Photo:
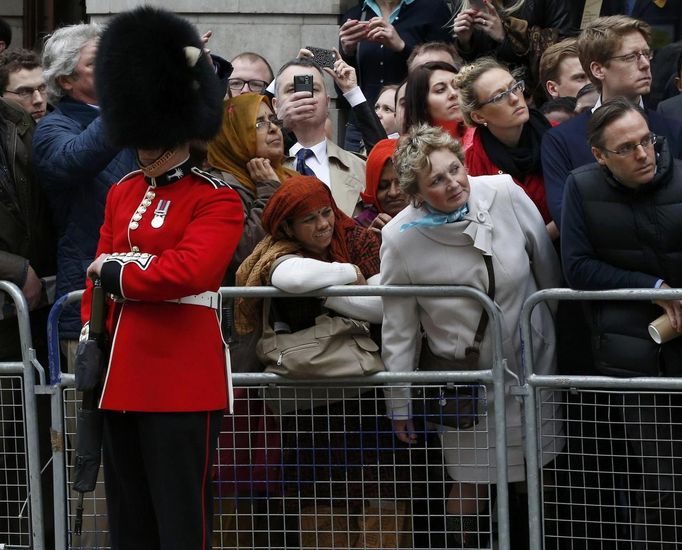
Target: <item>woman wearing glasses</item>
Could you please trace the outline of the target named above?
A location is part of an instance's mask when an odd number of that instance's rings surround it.
[[[225,181],[238,192],[244,205],[245,223],[243,236],[228,272],[227,284],[234,284],[234,272],[244,258],[249,255],[255,246],[265,235],[261,227],[260,216],[266,202],[283,181],[297,172],[281,166],[284,155],[283,139],[279,121],[276,119],[268,97],[254,93],[244,93],[224,101],[223,118],[221,128],[218,134],[208,145],[208,163],[219,178]]]
[[[523,81],[517,81],[508,69],[492,58],[482,58],[462,68],[457,81],[460,91],[462,115],[467,124],[475,127],[472,147],[466,151],[466,164],[470,175],[475,176],[508,173],[524,191],[540,211],[552,239],[558,238],[558,230],[551,218],[546,204],[544,182],[540,157],[541,138],[551,125],[541,113],[528,108],[523,94],[525,87]]]

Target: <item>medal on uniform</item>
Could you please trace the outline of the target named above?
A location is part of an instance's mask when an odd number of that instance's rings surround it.
[[[160,200],[157,207],[154,212],[154,216],[151,222],[152,228],[158,229],[163,225],[165,217],[167,214],[170,204],[171,200]]]

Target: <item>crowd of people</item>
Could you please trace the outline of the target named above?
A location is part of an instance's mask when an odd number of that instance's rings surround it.
[[[368,297],[286,298],[221,303],[216,294],[220,286],[274,286],[293,295],[334,285],[468,285],[489,294],[501,308],[508,388],[522,369],[519,324],[524,299],[538,290],[565,286],[581,290],[682,287],[682,215],[682,88],[682,3],[600,1],[600,14],[562,0],[364,0],[341,17],[333,64],[319,65],[315,53],[303,48],[275,72],[260,53],[243,52],[228,61],[204,49],[210,37],[170,12],[146,7],[123,13],[104,26],[88,22],[56,29],[39,53],[11,46],[9,27],[0,24],[0,278],[17,284],[29,304],[36,346],[42,354],[47,313],[55,297],[86,288],[82,308],[68,307],[58,321],[65,370],[73,372],[77,346],[86,335],[94,279],[108,292],[108,370],[99,407],[104,411],[104,476],[113,548],[211,547],[211,501],[207,474],[212,468],[222,414],[236,405],[229,371],[258,372],[265,368],[258,355],[265,325],[288,334],[308,330],[324,312],[368,324],[387,371],[399,373],[467,360],[478,369],[491,363],[492,342],[482,306],[469,298]],[[679,376],[682,371],[682,339],[654,343],[646,326],[664,314],[674,333],[682,334],[682,300],[649,302],[560,303],[537,306],[531,317],[536,372],[620,376]],[[281,416],[281,479],[304,475],[305,479],[285,486],[284,495],[334,500],[333,475],[319,464],[379,466],[378,478],[366,479],[363,468],[347,479],[349,499],[385,498],[405,465],[383,479],[384,451],[396,445],[377,434],[363,453],[343,452],[367,446],[343,431],[366,435],[379,417],[404,450],[417,440],[411,388],[386,388],[385,403],[355,395]],[[486,412],[474,410],[472,426],[436,426],[451,487],[445,498],[447,548],[487,547],[496,463],[494,441],[493,409],[503,407],[507,421],[508,478],[518,497],[512,547],[524,548],[524,469],[521,403],[510,394],[499,404],[489,394]],[[635,384],[616,411],[625,429],[628,464],[644,478],[634,497],[631,540],[650,548],[665,548],[682,538],[682,443],[680,403],[673,399],[641,400]],[[13,306],[0,294],[0,361],[16,360],[21,354]],[[566,435],[559,409],[543,411],[543,465],[563,453]],[[330,116],[332,85],[350,122],[334,129]],[[658,52],[673,52],[677,62],[653,65]],[[656,446],[661,437],[672,442],[667,452]]]

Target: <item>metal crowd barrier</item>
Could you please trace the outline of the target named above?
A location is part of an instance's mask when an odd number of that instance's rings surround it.
[[[682,469],[676,471],[671,459],[682,457],[682,378],[659,377],[614,378],[603,376],[561,374],[554,376],[536,374],[533,361],[531,314],[535,306],[543,301],[633,300],[642,301],[682,299],[682,289],[660,290],[638,289],[599,291],[575,291],[568,289],[550,289],[535,293],[526,300],[521,317],[521,329],[524,342],[524,375],[519,391],[524,399],[529,521],[530,548],[677,548],[682,543]],[[542,411],[540,403],[549,401],[564,408],[567,444],[561,463],[551,463],[544,467],[538,441],[542,436]],[[641,437],[627,432],[632,424],[636,430],[648,427],[655,430],[654,435]],[[678,538],[666,544],[661,537],[664,530],[675,530]],[[654,470],[641,469],[637,464],[643,460],[654,460]],[[645,416],[645,410],[653,411],[653,419]],[[658,501],[661,494],[666,495],[666,502]],[[630,446],[634,444],[640,448],[635,451]]]
[[[445,472],[446,464],[433,459],[433,433],[425,428],[419,434],[432,440],[431,446],[421,442],[409,448],[397,444],[387,417],[375,413],[383,403],[383,386],[394,384],[430,385],[480,384],[481,393],[490,385],[496,404],[505,400],[504,372],[506,363],[502,355],[501,312],[483,292],[467,287],[441,286],[339,286],[297,296],[361,296],[366,295],[464,297],[478,300],[489,313],[494,355],[490,368],[473,372],[414,372],[402,374],[384,372],[366,377],[333,379],[293,380],[266,373],[235,373],[233,379],[237,396],[235,417],[225,414],[216,465],[214,548],[338,548],[346,546],[375,548],[414,548],[416,538],[434,535],[431,515],[444,514],[445,487],[451,483]],[[95,525],[93,546],[75,544],[72,532],[75,498],[70,494],[73,435],[69,431],[76,402],[73,376],[61,372],[57,349],[56,321],[65,304],[79,300],[81,293],[73,293],[54,304],[50,325],[51,358],[50,381],[58,391],[53,392],[53,429],[63,443],[54,446],[55,524],[56,548],[107,548],[97,523],[105,519],[95,496],[86,507],[84,526]],[[505,407],[495,407],[495,436],[497,473],[495,509],[489,496],[487,515],[496,523],[494,548],[509,550],[509,535]],[[278,297],[291,295],[270,287],[220,289],[224,297]],[[292,403],[292,391],[301,393],[296,410],[282,410],[275,424],[262,407],[263,398],[275,406]],[[303,454],[313,455],[314,469],[286,460],[277,453],[292,452],[292,442],[299,446],[295,451],[297,459]],[[322,405],[329,414],[329,423],[320,422],[310,409]],[[489,432],[480,430],[478,443],[485,448],[489,443]],[[327,447],[327,456],[319,460],[316,449]],[[441,470],[435,482],[419,475],[434,476],[433,470]],[[354,455],[372,464],[352,464]],[[336,461],[339,455],[346,464],[342,467]],[[417,495],[415,487],[426,487]]]
[[[45,546],[42,509],[41,470],[39,459],[38,430],[36,394],[36,371],[39,375],[39,381],[44,384],[45,373],[37,361],[32,342],[27,303],[20,289],[12,283],[0,280],[0,289],[9,295],[15,305],[21,342],[21,362],[0,362],[0,459],[2,467],[0,482],[0,493],[3,497],[0,503],[0,548],[44,550]]]

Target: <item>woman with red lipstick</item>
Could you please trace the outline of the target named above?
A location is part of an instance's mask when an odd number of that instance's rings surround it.
[[[524,81],[517,80],[508,69],[492,58],[483,58],[461,69],[457,81],[460,92],[462,114],[466,123],[475,128],[472,147],[466,151],[465,159],[469,174],[475,176],[508,173],[531,199],[540,211],[552,239],[558,238],[558,231],[547,208],[540,153],[542,136],[552,126],[540,112],[528,108],[524,95]]]
[[[413,71],[408,78],[405,96],[404,127],[400,130],[404,133],[407,129],[416,124],[423,123],[443,128],[453,137],[461,142],[465,150],[471,145],[473,131],[468,129],[464,123],[460,105],[459,91],[456,82],[457,69],[447,62],[435,61],[426,63]]]

